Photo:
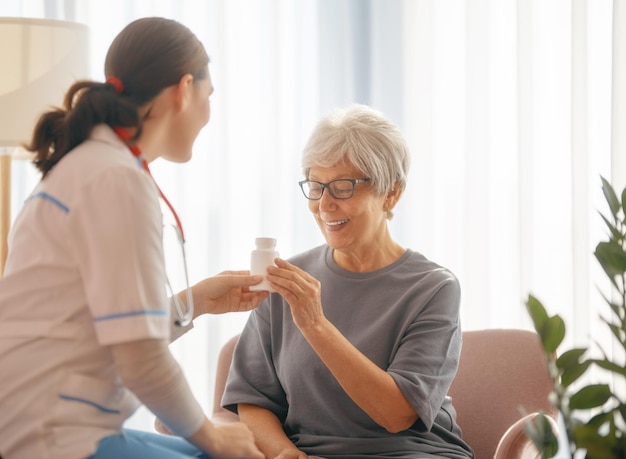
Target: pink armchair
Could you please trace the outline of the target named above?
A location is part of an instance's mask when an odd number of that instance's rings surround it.
[[[535,332],[518,329],[486,329],[463,332],[463,346],[457,374],[449,391],[457,412],[457,420],[462,429],[464,438],[473,448],[477,459],[533,459],[540,456],[523,431],[524,423],[540,412],[550,415],[550,419],[556,419],[556,412],[548,399],[552,386],[539,337]]]
[[[474,449],[476,459],[533,459],[541,457],[523,431],[524,423],[541,411],[555,417],[555,413],[547,398],[553,387],[548,374],[538,336],[532,331],[513,329],[488,329],[463,332],[463,346],[457,375],[449,392],[456,410],[464,438]],[[238,420],[237,416],[221,407],[221,399],[238,336],[234,336],[222,348],[218,358],[212,416],[213,422],[230,422]]]

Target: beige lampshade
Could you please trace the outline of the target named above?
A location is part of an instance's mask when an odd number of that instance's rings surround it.
[[[58,20],[0,17],[0,238],[0,277],[2,276],[8,251],[7,238],[11,221],[11,159],[28,159],[27,152],[21,146],[30,142],[32,133],[39,116],[53,106],[61,106],[67,89],[77,80],[87,78],[89,74],[88,55],[88,28],[84,25]]]
[[[15,147],[29,142],[38,117],[52,106],[61,106],[65,92],[74,81],[88,77],[88,28],[84,25],[67,21],[44,19],[0,17],[0,69],[0,147]]]

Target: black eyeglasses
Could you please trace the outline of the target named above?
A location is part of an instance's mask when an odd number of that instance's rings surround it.
[[[340,179],[325,183],[317,181],[307,180],[300,181],[299,185],[305,197],[310,200],[320,200],[324,192],[324,189],[328,189],[333,198],[341,200],[351,198],[354,194],[355,185],[358,183],[369,182],[371,178],[365,178],[363,179]]]

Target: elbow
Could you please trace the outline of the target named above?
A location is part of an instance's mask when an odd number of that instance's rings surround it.
[[[396,416],[391,419],[389,419],[380,424],[386,431],[393,434],[401,432],[410,428],[417,420],[418,416],[416,414],[411,416]]]

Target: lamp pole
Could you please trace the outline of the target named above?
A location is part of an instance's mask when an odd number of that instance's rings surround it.
[[[10,149],[6,148],[0,147],[0,277],[2,277],[8,252],[8,245],[7,241],[8,233],[10,228],[11,214],[11,162]]]

